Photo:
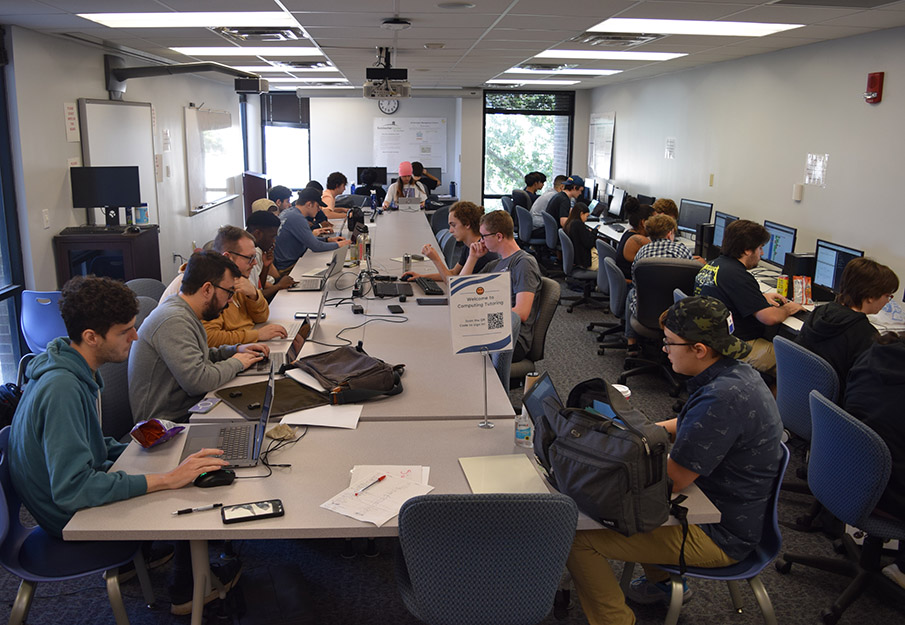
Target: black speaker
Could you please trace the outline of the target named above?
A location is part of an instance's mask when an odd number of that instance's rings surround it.
[[[782,273],[790,277],[797,276],[806,276],[814,278],[816,258],[814,253],[786,253],[785,260]]]
[[[116,226],[120,225],[119,211],[119,207],[105,207],[104,211],[106,223],[107,226]]]
[[[715,227],[713,223],[701,223],[696,228],[696,235],[695,240],[694,255],[709,259],[713,257],[709,255],[713,246],[713,240]]]

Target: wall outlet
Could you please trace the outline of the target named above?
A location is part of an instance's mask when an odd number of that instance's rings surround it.
[[[50,227],[49,209],[43,209],[42,213],[43,229],[49,229]]]

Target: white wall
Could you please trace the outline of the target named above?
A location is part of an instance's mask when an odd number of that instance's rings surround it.
[[[902,232],[903,216],[899,205],[902,147],[905,143],[905,64],[905,29],[899,28],[720,63],[657,78],[595,89],[592,95],[591,113],[616,112],[614,179],[630,192],[679,199],[683,197],[714,202],[715,209],[758,221],[766,218],[800,228],[796,251],[812,251],[817,237],[865,250],[867,254],[892,267],[905,283],[905,249]],[[807,153],[829,154],[826,189],[806,185],[801,203],[791,200],[792,184],[803,182]],[[883,102],[873,106],[862,101],[868,72],[886,71]],[[666,137],[677,138],[676,160],[664,159]],[[715,183],[708,186],[711,172]]]
[[[51,238],[64,227],[84,223],[85,210],[72,208],[67,159],[81,156],[80,143],[67,143],[62,106],[81,97],[107,99],[104,82],[103,50],[70,42],[12,26],[9,38],[12,62],[6,69],[9,80],[12,145],[17,200],[27,287],[50,290],[57,288]],[[192,75],[129,79],[124,100],[153,103],[157,117],[156,151],[162,152],[161,132],[168,128],[171,139],[171,150],[163,154],[165,178],[157,187],[159,209],[161,266],[163,281],[171,280],[179,266],[171,257],[174,251],[188,258],[195,240],[200,245],[213,237],[218,227],[226,223],[242,224],[241,200],[234,200],[193,217],[188,212],[184,142],[184,108],[189,102],[204,103],[205,108],[230,111],[237,133],[240,124],[238,98],[231,85]],[[50,228],[43,228],[42,209],[49,211]],[[236,178],[236,192],[241,192],[241,180]],[[127,66],[139,64],[127,58]]]

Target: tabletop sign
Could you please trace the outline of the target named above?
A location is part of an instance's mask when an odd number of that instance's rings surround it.
[[[493,352],[513,349],[511,334],[511,297],[510,276],[507,272],[460,276],[450,276],[449,281],[451,330],[453,353],[459,354],[480,352],[484,349]]]

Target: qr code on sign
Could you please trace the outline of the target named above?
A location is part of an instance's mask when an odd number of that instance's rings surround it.
[[[504,327],[503,313],[489,313],[487,316],[487,321],[488,329],[491,330],[500,329]]]

